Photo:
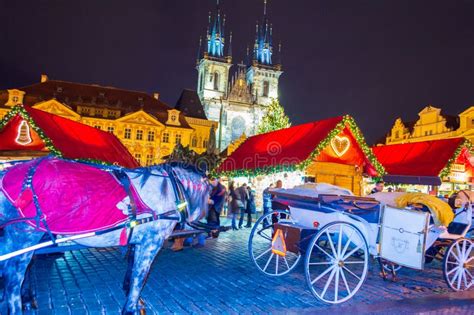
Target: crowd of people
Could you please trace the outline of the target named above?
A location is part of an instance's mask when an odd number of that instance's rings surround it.
[[[228,218],[231,218],[231,226],[232,230],[237,230],[245,228],[252,228],[253,216],[256,212],[255,190],[251,186],[246,183],[242,183],[239,187],[235,182],[231,181],[228,186],[228,190],[219,178],[212,178],[211,180],[212,190],[210,194],[209,206],[209,212],[207,220],[208,224],[215,225],[220,227],[220,217],[226,206]],[[282,188],[282,181],[278,180],[275,184],[271,184],[263,191],[263,213],[264,215],[270,212],[272,196],[269,189],[276,188]],[[244,224],[245,218],[246,220],[245,225]]]

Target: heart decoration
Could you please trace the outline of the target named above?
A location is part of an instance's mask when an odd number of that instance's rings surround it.
[[[350,141],[348,137],[344,136],[338,136],[338,135],[331,139],[330,145],[331,143],[331,147],[337,156],[340,157],[342,156],[349,150],[350,146]]]

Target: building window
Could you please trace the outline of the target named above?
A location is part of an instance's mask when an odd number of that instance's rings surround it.
[[[181,143],[181,138],[182,138],[181,134],[176,134],[175,139],[175,144]]]
[[[219,74],[218,72],[214,72],[214,90],[219,90]]]
[[[155,139],[155,135],[154,131],[149,131],[148,134],[147,139],[149,142],[153,142]]]
[[[113,133],[114,131],[114,127],[110,126],[107,128],[107,130],[109,133]]]
[[[83,114],[87,114],[87,116],[90,112],[90,109],[88,108],[82,108],[81,113]]]
[[[203,148],[207,148],[208,146],[208,141],[206,138],[203,142]]]
[[[137,130],[136,135],[136,140],[142,140],[143,138],[143,130]]]
[[[141,154],[140,153],[136,153],[134,156],[138,163],[141,164]]]
[[[153,164],[153,155],[151,154],[147,154],[146,159],[146,165],[149,166]]]
[[[170,133],[167,132],[163,133],[163,137],[162,142],[165,143],[169,143],[169,134]]]
[[[395,138],[399,138],[399,131],[396,131],[395,134]]]
[[[124,138],[127,139],[131,139],[131,129],[129,128],[125,128],[124,134]]]
[[[101,130],[101,126],[97,125],[95,125],[94,128]]]
[[[195,136],[193,136],[191,144],[192,147],[197,147],[197,137]]]
[[[103,114],[103,110],[101,109],[96,109],[96,112],[95,112],[97,116],[102,116]]]
[[[474,125],[474,119],[471,119],[471,124]]]
[[[269,81],[263,81],[263,95],[264,97],[268,97],[269,95]]]

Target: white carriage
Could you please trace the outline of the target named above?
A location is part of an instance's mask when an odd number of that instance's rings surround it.
[[[395,271],[402,267],[423,270],[425,264],[436,258],[443,260],[443,272],[446,283],[452,290],[459,291],[466,290],[474,286],[474,241],[465,237],[471,226],[473,207],[469,204],[457,210],[453,223],[447,228],[433,224],[433,219],[429,209],[397,208],[385,205],[372,198],[365,198],[346,195],[316,194],[310,189],[304,188],[274,191],[273,212],[259,218],[252,230],[249,240],[249,255],[260,271],[270,276],[281,276],[293,270],[303,256],[306,282],[315,297],[324,302],[334,304],[345,302],[355,295],[365,280],[368,272],[370,255],[379,260],[382,275],[386,278],[388,270],[395,278]]]

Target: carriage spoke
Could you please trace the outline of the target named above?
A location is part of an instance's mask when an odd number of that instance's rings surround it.
[[[339,272],[340,268],[336,268],[335,271],[336,269],[335,280],[335,291],[334,302],[337,302],[338,298],[339,282],[339,278],[340,274]],[[342,225],[341,228],[342,230]]]
[[[322,248],[318,245],[316,244],[313,245],[318,248],[320,250],[331,259],[335,259],[336,258],[332,256],[328,253]]]
[[[457,242],[456,241],[455,246],[457,250],[457,253],[456,258],[459,262],[460,261],[462,260],[458,257],[463,257],[461,256],[462,254],[462,253],[459,246],[459,242]]]
[[[348,272],[353,276],[359,280],[360,282],[361,278],[355,274],[350,270],[346,267],[345,266],[341,267],[346,270]]]
[[[346,288],[348,292],[348,295],[351,295],[351,291],[346,279],[345,275],[344,274],[343,269],[340,269],[341,277],[342,278]]]
[[[314,263],[308,263],[308,265],[331,265],[335,263],[332,262],[318,262]]]
[[[462,280],[463,271],[461,268],[458,273],[459,273],[459,275],[457,281],[457,288],[459,291],[461,286]]]
[[[263,270],[265,272],[268,267],[268,266],[270,263],[274,255],[274,253],[272,253],[265,266]]]
[[[343,232],[342,228],[342,224],[341,223],[339,230],[338,244],[337,253],[338,257],[342,256],[341,255],[342,239],[342,232]],[[338,278],[338,274],[336,277]]]
[[[463,260],[465,260],[467,258],[466,255],[466,241],[463,241],[462,244],[462,251],[461,255]]]
[[[313,280],[312,279],[311,284],[313,284],[319,280],[323,277],[328,273],[332,271],[335,267],[335,265],[333,265],[327,269],[317,277]]]
[[[364,261],[344,261],[344,264],[363,264],[366,262]]]
[[[334,244],[330,235],[326,229],[326,234],[328,238],[331,248],[334,254],[334,257],[337,257],[337,253],[335,249]]]
[[[353,254],[360,249],[361,249],[361,246],[357,246],[357,247],[343,257],[342,260],[344,261]]]
[[[268,253],[270,251],[271,251],[272,248],[271,247],[265,251],[261,254],[254,259],[256,260],[260,258],[264,255]]]
[[[334,277],[334,275],[337,270],[337,268],[333,268],[333,270],[332,270],[328,280],[325,285],[323,290],[321,294],[321,298],[324,298],[324,296],[328,288]]]
[[[456,267],[455,267],[445,274],[448,275],[449,275],[456,271],[461,267],[458,266]]]
[[[352,237],[354,233],[354,230],[352,230],[352,232],[349,237],[348,240],[345,245],[340,255],[340,256],[344,256],[348,248],[352,241]]]
[[[467,277],[465,270],[463,270],[463,277],[465,288],[468,288]]]
[[[289,271],[290,267],[286,258],[287,257],[283,257],[285,263]]]

